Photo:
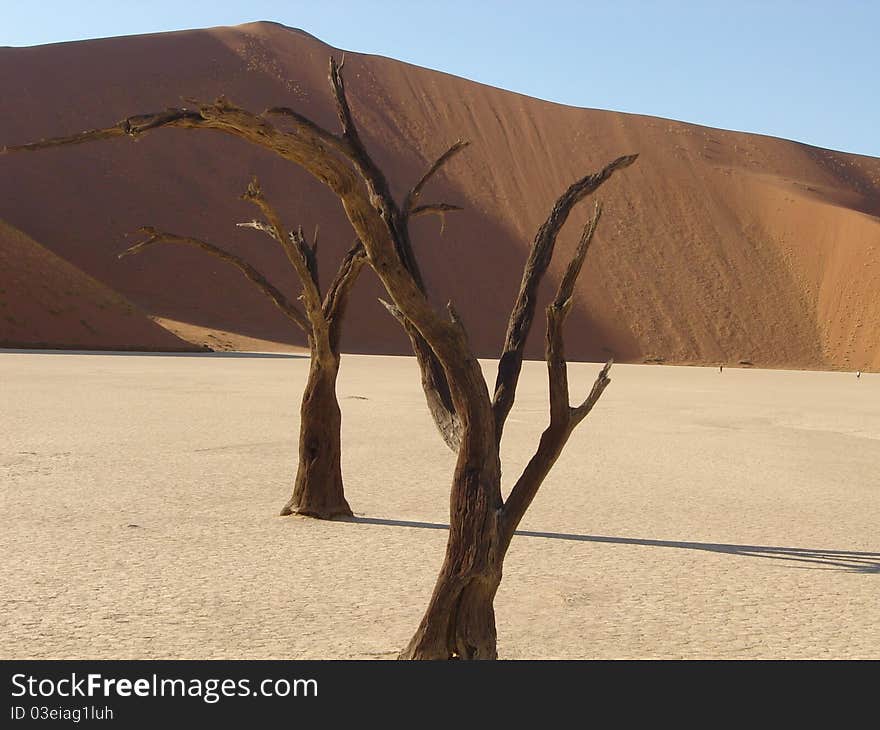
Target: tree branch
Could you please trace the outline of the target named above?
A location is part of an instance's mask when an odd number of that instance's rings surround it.
[[[331,56],[329,74],[330,82],[344,139],[349,147],[349,157],[365,183],[371,204],[385,225],[394,245],[394,249],[400,262],[418,289],[425,305],[431,310],[427,300],[425,283],[413,252],[407,222],[393,198],[386,178],[370,156],[357,130],[346,95],[340,66]],[[446,371],[434,349],[428,344],[421,325],[412,321],[398,309],[400,316],[394,315],[403,325],[410,340],[422,374],[422,381],[428,407],[437,427],[450,449],[457,451],[460,440],[460,418],[456,413]],[[457,144],[442,155],[418,184],[419,193],[429,177],[466,144]],[[419,213],[435,212],[441,214],[445,212],[443,204],[438,204]],[[460,339],[456,346],[467,347],[462,331],[457,333]],[[377,272],[382,279],[382,271],[377,267]],[[377,261],[372,260],[375,269]],[[422,324],[428,320],[421,318]]]
[[[423,189],[429,180],[448,162],[457,154],[467,146],[469,145],[469,141],[458,140],[438,158],[429,168],[407,195],[402,206],[403,216],[407,217],[414,214],[414,209],[421,195]]]
[[[195,129],[214,129],[237,137],[268,150],[302,167],[320,181],[351,202],[355,199],[357,182],[345,163],[335,152],[341,152],[346,159],[350,154],[347,145],[340,146],[339,138],[298,114],[290,118],[294,123],[292,132],[282,132],[264,118],[237,107],[222,97],[211,104],[193,101],[198,110],[172,108],[161,112],[130,116],[110,127],[93,130],[70,136],[52,138],[22,145],[4,147],[3,152],[36,151],[48,148],[127,136],[135,139],[145,132],[164,127],[177,127]]]
[[[410,217],[416,217],[421,215],[434,214],[442,215],[447,212],[463,211],[463,207],[457,205],[444,203],[435,203],[433,204],[428,204],[415,207],[410,212]]]
[[[44,139],[39,141],[20,145],[7,146],[3,147],[3,153],[21,151],[37,151],[53,147],[73,145],[125,136],[136,139],[142,133],[165,126],[192,127],[201,126],[204,121],[200,113],[192,110],[171,108],[162,112],[127,117],[111,127],[86,131],[73,135]]]
[[[369,154],[360,136],[352,115],[345,91],[345,85],[341,72],[342,64],[337,65],[335,58],[331,57],[329,74],[331,90],[335,99],[337,113],[342,129],[342,137],[348,151],[348,157],[353,163],[366,184],[370,197],[370,201],[396,239],[400,213],[384,175]]]
[[[370,202],[386,226],[394,242],[396,252],[404,266],[408,270],[423,293],[425,289],[424,281],[415,258],[403,216],[394,199],[386,178],[369,154],[360,136],[347,99],[344,82],[341,72],[342,65],[337,65],[335,59],[331,56],[329,76],[331,89],[336,103],[337,114],[342,128],[342,137],[348,148],[348,157],[352,162],[366,185]]]
[[[610,382],[608,375],[613,362],[609,360],[600,372],[586,400],[576,408],[571,407],[564,346],[563,325],[572,306],[574,288],[600,219],[602,210],[601,205],[597,202],[593,216],[585,227],[575,252],[567,266],[552,303],[547,307],[547,322],[545,356],[547,362],[550,408],[550,423],[543,433],[538,448],[512,489],[504,507],[504,529],[502,539],[509,541],[548,473],[557,460],[575,427],[586,417]]]
[[[582,266],[596,230],[602,213],[602,207],[601,202],[597,201],[594,207],[593,215],[583,230],[581,238],[573,256],[568,265],[558,287],[554,301],[554,305],[561,307],[573,297],[576,281],[580,274]]]
[[[444,369],[433,350],[418,330],[403,314],[396,306],[380,298],[380,301],[394,318],[400,323],[409,338],[420,369],[422,387],[428,408],[437,429],[449,449],[456,453],[460,447],[463,425],[456,412],[449,385]]]
[[[274,107],[264,111],[262,116],[271,115],[286,117],[293,121],[297,130],[307,130],[311,137],[319,140],[329,147],[347,157],[351,154],[350,147],[344,139],[325,130],[306,117],[287,107]]]
[[[340,265],[333,280],[330,285],[323,301],[322,310],[330,330],[330,345],[333,352],[338,352],[342,321],[344,316],[351,290],[367,259],[365,250],[361,242],[357,241],[355,245],[349,250]]]
[[[317,229],[311,245],[307,243],[301,225],[296,232],[290,232],[289,237],[297,247],[306,264],[317,294],[320,299],[321,294],[319,275],[317,260],[317,248],[318,244]]]
[[[440,235],[442,236],[445,230],[445,220],[447,212],[453,212],[463,210],[463,208],[457,205],[442,203],[437,203],[418,206],[410,211],[408,218],[416,217],[422,215],[434,214],[439,216],[441,220]]]
[[[608,376],[613,363],[613,358],[610,358],[598,375],[587,397],[579,406],[571,409],[571,428],[574,429],[591,411],[594,406],[601,396],[607,386],[611,382]]]
[[[244,226],[269,232],[272,238],[279,242],[302,283],[304,300],[307,316],[316,330],[320,330],[324,323],[314,252],[306,243],[301,228],[287,233],[277,211],[264,196],[257,178],[253,177],[242,199],[252,203],[261,211],[268,221],[268,229],[258,221],[252,221]]]
[[[277,242],[280,243],[278,239],[274,228],[265,222],[254,219],[250,221],[237,223],[237,227],[253,229],[264,233]]]
[[[120,259],[130,255],[137,254],[149,246],[158,243],[167,243],[187,245],[199,248],[218,258],[234,265],[267,296],[268,296],[285,315],[307,334],[312,330],[309,323],[300,311],[273,285],[258,271],[248,263],[239,257],[203,240],[191,237],[186,237],[159,231],[152,227],[143,227],[138,230],[147,236],[147,239],[127,249],[118,255]]]
[[[578,245],[559,283],[555,297],[547,309],[547,322],[545,356],[548,368],[551,426],[572,430],[571,418],[570,397],[567,375],[567,367],[564,350],[563,326],[572,306],[575,285],[594,235],[602,212],[601,204],[597,201],[592,217],[585,227]]]
[[[549,216],[536,235],[524,271],[519,292],[511,312],[504,346],[498,367],[493,404],[496,426],[496,437],[500,445],[505,423],[514,402],[526,341],[534,316],[538,287],[550,263],[558,234],[574,206],[585,197],[595,191],[617,171],[629,166],[637,159],[637,155],[627,155],[619,158],[608,164],[600,172],[586,176],[572,184],[556,202]]]

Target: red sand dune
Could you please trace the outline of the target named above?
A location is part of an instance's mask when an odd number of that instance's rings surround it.
[[[346,53],[345,71],[350,100],[368,146],[401,197],[435,156],[460,136],[473,143],[430,188],[430,199],[463,204],[467,211],[448,216],[442,238],[437,219],[416,222],[416,246],[431,293],[439,303],[453,299],[481,356],[497,353],[528,245],[557,195],[575,179],[623,153],[640,152],[640,161],[601,189],[605,212],[568,326],[568,355],[573,359],[603,359],[610,350],[622,361],[661,359],[669,363],[751,362],[764,367],[880,369],[880,159],[835,152],[775,138],[717,130],[653,117],[560,106],[384,58]],[[235,271],[194,251],[166,247],[118,262],[115,254],[128,244],[123,235],[144,224],[204,237],[248,257],[280,285],[295,293],[295,279],[266,237],[233,226],[253,213],[238,197],[254,172],[292,225],[321,226],[321,270],[325,282],[353,237],[334,196],[294,167],[234,139],[211,133],[164,129],[133,143],[123,140],[0,158],[0,216],[85,273],[123,295],[151,315],[260,338],[302,343],[299,333]],[[305,33],[271,23],[0,50],[0,143],[12,144],[111,124],[125,116],[182,104],[181,97],[210,99],[222,94],[253,111],[286,104],[335,129],[335,118],[326,83],[327,60],[333,49]],[[342,345],[350,352],[406,353],[406,340],[375,299],[382,291],[369,272],[359,282]],[[591,206],[585,204],[565,229],[552,273],[555,280]],[[541,357],[543,327],[536,327],[528,355]],[[129,338],[154,347],[154,334],[132,329]],[[94,345],[84,334],[71,332],[69,344]],[[0,289],[15,272],[15,263],[0,272]],[[0,316],[0,340],[14,340]],[[33,269],[20,275],[38,281],[43,274]]]
[[[0,347],[51,348],[78,347],[96,349],[193,350],[198,349],[155,323],[120,295],[58,257],[13,227],[0,220],[0,343]]]

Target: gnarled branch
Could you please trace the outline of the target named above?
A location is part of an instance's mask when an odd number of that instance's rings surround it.
[[[618,170],[628,167],[636,160],[638,155],[629,155],[618,158],[604,167],[600,172],[586,176],[572,184],[556,202],[549,216],[536,235],[524,271],[519,292],[511,312],[503,350],[499,362],[493,401],[493,407],[496,423],[496,437],[500,443],[505,422],[514,402],[527,337],[534,317],[538,287],[550,263],[558,234],[574,206],[585,197],[594,192]]]
[[[418,206],[410,211],[409,217],[416,217],[422,215],[434,214],[439,216],[441,220],[440,234],[442,235],[445,230],[445,213],[463,210],[460,206],[444,203],[437,203],[435,204],[429,204]]]
[[[85,131],[77,134],[40,140],[36,142],[19,145],[5,146],[2,152],[29,151],[37,151],[53,147],[73,145],[125,136],[136,138],[142,133],[165,126],[193,127],[200,126],[204,121],[200,113],[192,110],[171,108],[162,112],[130,116],[110,127]]]
[[[294,122],[296,130],[307,130],[314,139],[319,140],[330,148],[342,154],[347,157],[350,155],[350,147],[344,139],[325,130],[306,117],[300,114],[288,107],[274,107],[264,111],[262,116],[271,115],[286,117]]]
[[[367,187],[371,203],[387,226],[393,237],[397,238],[397,231],[400,213],[392,195],[386,178],[369,154],[360,136],[351,112],[345,91],[345,86],[341,71],[344,60],[339,64],[331,56],[329,74],[331,90],[336,104],[337,113],[342,129],[342,138],[346,144],[349,158],[355,166]]]
[[[610,358],[602,369],[594,382],[590,392],[584,401],[578,406],[571,409],[571,428],[576,427],[590,412],[610,382],[609,373],[613,363],[613,358]]]
[[[423,300],[427,306],[425,283],[412,249],[406,218],[392,196],[387,180],[369,154],[357,130],[346,95],[340,66],[331,56],[329,77],[343,136],[348,146],[348,157],[354,164],[366,186],[371,204],[385,225],[401,264],[419,291]],[[420,326],[406,318],[398,308],[393,314],[404,326],[419,364],[427,404],[438,429],[450,449],[456,451],[460,442],[460,419],[455,410],[452,393],[447,380],[447,375],[436,353],[426,340]],[[444,163],[466,145],[457,143],[434,163],[417,185],[419,195],[427,181]],[[441,214],[454,207],[438,204],[422,210],[419,214],[435,212]],[[369,252],[375,268],[377,263]]]
[[[576,408],[571,407],[564,346],[563,326],[572,305],[574,288],[601,216],[601,205],[597,202],[594,214],[586,226],[575,252],[567,266],[552,303],[547,307],[547,322],[545,356],[547,364],[550,406],[550,423],[541,436],[539,446],[512,489],[504,505],[503,532],[502,539],[509,541],[548,473],[557,460],[575,427],[586,417],[610,382],[608,375],[613,361],[609,360],[600,372],[586,400]]]
[[[143,227],[138,230],[147,236],[146,240],[132,246],[118,255],[120,259],[127,256],[139,253],[149,246],[158,243],[167,243],[187,245],[199,248],[218,258],[234,265],[267,296],[271,299],[284,314],[307,334],[311,331],[310,325],[301,312],[273,285],[257,270],[245,260],[214,245],[200,239],[159,231],[152,227]]]
[[[458,140],[448,149],[438,157],[407,195],[402,206],[403,215],[406,217],[415,214],[415,209],[423,189],[429,180],[449,161],[459,152],[469,145],[469,141]]]
[[[449,449],[456,453],[460,445],[463,425],[455,410],[451,392],[444,369],[433,350],[418,330],[403,314],[398,307],[382,299],[379,299],[392,316],[400,323],[410,340],[420,371],[422,388],[425,395],[428,408],[437,429]]]
[[[263,194],[257,178],[253,177],[242,199],[252,203],[261,211],[268,221],[268,227],[258,221],[252,221],[244,226],[265,231],[280,243],[288,259],[301,281],[303,288],[303,298],[307,315],[315,328],[319,329],[324,325],[321,304],[321,298],[318,284],[317,267],[313,250],[305,241],[301,227],[295,231],[287,232],[276,209],[268,201]]]
[[[349,298],[350,293],[356,279],[367,260],[366,253],[362,244],[359,240],[347,253],[340,265],[334,278],[329,287],[322,304],[322,311],[329,328],[330,345],[333,352],[338,351],[342,322]]]
[[[593,215],[585,227],[577,247],[559,283],[555,297],[547,309],[547,326],[545,355],[548,367],[551,425],[572,430],[575,424],[571,423],[572,411],[570,407],[570,397],[567,374],[567,367],[564,350],[563,326],[572,306],[574,289],[602,213],[601,204],[597,201]],[[605,377],[610,367],[609,363],[601,378]]]
[[[415,207],[410,212],[410,217],[416,217],[422,215],[435,214],[442,215],[448,212],[462,211],[463,207],[452,204],[441,203],[436,203],[432,204],[427,204]]]

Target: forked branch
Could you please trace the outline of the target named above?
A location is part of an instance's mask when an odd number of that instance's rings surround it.
[[[424,306],[428,304],[425,283],[412,248],[408,227],[408,217],[432,213],[441,214],[441,222],[445,225],[444,213],[460,209],[450,204],[441,203],[412,208],[428,181],[441,167],[468,143],[459,141],[441,155],[417,183],[404,203],[403,213],[394,200],[385,176],[370,156],[359,134],[350,109],[341,72],[342,65],[331,58],[329,77],[348,157],[354,164],[366,186],[370,202],[387,229],[400,262],[419,291]],[[386,305],[390,312],[400,321],[408,335],[422,375],[422,384],[429,410],[441,435],[451,450],[457,451],[460,442],[461,422],[453,404],[453,399],[445,370],[433,348],[429,345],[416,323],[405,317],[399,307]]]
[[[564,386],[564,393],[560,390],[556,398],[561,402],[563,398],[567,411],[568,427],[570,432],[586,417],[610,382],[608,375],[614,360],[610,358],[599,374],[587,398],[576,408],[569,407],[570,397],[566,372],[562,377],[554,379],[552,369],[561,367],[555,362],[561,361],[562,370],[566,368],[565,364],[562,327],[571,307],[575,286],[600,219],[602,211],[601,203],[597,201],[593,215],[584,230],[574,255],[567,267],[559,286],[553,302],[548,309],[548,339],[547,352],[548,368],[550,368],[551,414],[554,412],[552,407],[554,382]]]
[[[404,200],[402,207],[404,217],[416,214],[417,204],[425,186],[434,175],[448,162],[457,154],[470,144],[468,141],[458,140],[448,149],[441,155],[434,162],[407,195]]]
[[[496,426],[496,437],[500,445],[505,422],[514,402],[526,341],[535,313],[538,287],[550,263],[558,234],[574,206],[585,197],[594,192],[618,170],[628,167],[637,159],[637,155],[627,155],[619,158],[605,166],[600,172],[586,176],[572,184],[556,202],[549,216],[536,235],[524,271],[519,292],[510,315],[504,346],[498,367],[493,404]]]
[[[301,227],[294,231],[287,232],[277,211],[265,197],[256,177],[254,176],[242,198],[256,206],[264,214],[269,226],[259,221],[252,221],[243,225],[263,231],[280,243],[287,257],[303,285],[303,299],[308,317],[316,326],[322,318],[321,297],[319,287],[317,266],[315,258],[315,249],[306,243]]]
[[[547,323],[545,356],[548,367],[551,427],[571,431],[577,423],[572,423],[573,410],[570,406],[570,395],[567,374],[567,365],[565,357],[563,327],[572,306],[575,286],[600,219],[602,211],[601,203],[597,202],[594,209],[594,213],[584,229],[578,245],[559,283],[555,297],[547,309]],[[610,360],[599,379],[607,379],[607,371],[610,367]]]
[[[451,392],[444,369],[430,346],[415,327],[396,306],[380,298],[380,301],[394,318],[401,324],[409,339],[419,366],[422,386],[428,408],[437,429],[449,449],[456,453],[459,449],[463,425],[455,410]]]
[[[359,240],[347,253],[340,265],[333,280],[330,285],[323,301],[322,310],[324,317],[328,324],[331,349],[335,352],[338,351],[341,327],[351,290],[357,277],[367,260],[366,253],[362,244]]]
[[[329,74],[330,84],[336,105],[337,113],[342,129],[342,136],[347,152],[347,157],[354,165],[366,185],[370,197],[370,201],[385,223],[393,237],[397,238],[400,214],[385,176],[370,156],[360,136],[351,112],[345,90],[345,86],[341,71],[344,60],[339,64],[331,56]]]
[[[514,486],[504,506],[504,526],[503,539],[509,541],[545,478],[561,453],[572,431],[586,417],[610,382],[609,374],[612,364],[610,359],[599,373],[587,398],[576,408],[571,407],[564,346],[563,326],[572,306],[574,289],[601,216],[601,205],[597,203],[592,217],[585,227],[575,252],[567,266],[552,303],[547,307],[547,323],[545,356],[547,361],[550,405],[550,423],[542,435],[538,448]]]

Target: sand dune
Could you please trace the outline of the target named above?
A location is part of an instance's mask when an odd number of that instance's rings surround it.
[[[763,367],[880,370],[880,161],[763,136],[723,131],[664,119],[557,105],[381,57],[346,53],[349,96],[367,143],[400,196],[439,152],[460,136],[474,143],[432,187],[432,198],[466,205],[466,212],[449,217],[441,239],[437,220],[418,221],[416,240],[430,290],[439,302],[454,300],[480,355],[496,354],[528,244],[554,199],[571,181],[621,153],[640,152],[639,163],[601,190],[607,208],[570,321],[569,354],[574,359],[602,359],[610,350],[624,361],[662,360],[668,363],[751,362]],[[352,236],[335,199],[303,173],[241,143],[215,135],[169,129],[132,144],[124,140],[32,155],[5,156],[0,163],[0,216],[153,316],[253,337],[302,344],[285,320],[236,274],[194,251],[166,249],[118,262],[124,234],[145,223],[205,237],[247,256],[292,292],[297,288],[281,254],[256,234],[233,227],[252,213],[237,197],[254,171],[292,224],[322,227],[321,273],[328,277]],[[109,124],[129,114],[181,104],[181,97],[212,98],[222,94],[253,110],[287,104],[332,128],[336,123],[326,84],[327,57],[336,51],[306,33],[268,22],[235,27],[0,50],[0,98],[11,113],[0,115],[0,142],[13,143]],[[404,353],[408,344],[376,300],[381,290],[368,273],[358,285],[342,345],[353,352]],[[574,217],[559,242],[563,254],[573,246],[586,209]],[[541,334],[536,331],[528,355],[540,356]]]
[[[189,340],[179,338],[152,320],[123,297],[55,255],[5,222],[0,221],[0,341],[0,347],[88,347],[99,349],[196,350]]]
[[[343,470],[356,519],[352,524],[276,516],[292,488],[300,399],[309,364],[305,357],[89,355],[0,353],[3,407],[0,411],[0,657],[19,658],[392,658],[413,632],[428,600],[443,554],[453,456],[441,445],[426,411],[413,358],[362,356],[344,357],[339,384],[343,422]],[[574,434],[514,538],[495,605],[501,658],[832,658],[880,659],[880,556],[877,466],[880,461],[880,375],[691,368],[617,365],[611,385],[587,421]],[[517,401],[505,431],[503,454],[507,486],[525,463],[547,418],[546,373],[541,363],[526,363]],[[573,392],[584,392],[595,376],[596,365],[571,366]]]

